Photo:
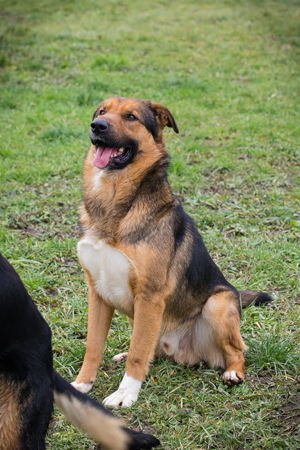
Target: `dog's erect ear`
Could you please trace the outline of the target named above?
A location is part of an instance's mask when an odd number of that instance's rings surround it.
[[[158,121],[162,129],[166,126],[173,128],[173,129],[176,133],[180,133],[179,132],[177,125],[173,116],[169,110],[164,106],[160,104],[152,102],[150,102],[150,108],[151,108],[158,119]]]

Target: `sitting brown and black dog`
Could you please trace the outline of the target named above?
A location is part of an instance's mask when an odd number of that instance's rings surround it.
[[[78,244],[78,254],[88,285],[88,327],[86,352],[82,368],[73,385],[82,392],[88,392],[95,380],[105,341],[115,308],[132,320],[133,328],[124,377],[117,391],[105,399],[104,404],[112,406],[129,406],[136,401],[150,361],[155,355],[172,357],[179,364],[194,365],[202,360],[212,367],[224,368],[223,380],[227,385],[238,384],[244,380],[244,345],[240,332],[240,320],[241,306],[245,307],[252,302],[262,303],[271,299],[269,295],[261,292],[237,291],[225,278],[211,258],[193,221],[183,210],[180,200],[172,192],[167,178],[168,158],[162,134],[165,125],[178,133],[176,122],[168,109],[160,104],[133,99],[116,97],[103,101],[95,111],[90,129],[91,146],[87,153],[83,167],[83,198],[80,214],[82,236]]]
[[[51,330],[39,312],[14,269],[0,253],[0,437],[0,450],[45,450],[45,437],[50,420],[54,401],[69,420],[99,442],[103,444],[104,448],[112,450],[129,450],[148,449],[158,445],[159,441],[153,436],[133,431],[125,427],[120,420],[116,418],[98,402],[76,390],[53,369],[51,341]]]

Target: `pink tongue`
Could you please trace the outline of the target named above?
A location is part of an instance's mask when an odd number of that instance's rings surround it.
[[[116,149],[104,147],[98,147],[96,150],[96,154],[94,159],[93,164],[95,167],[102,168],[106,167],[112,154],[115,150]]]

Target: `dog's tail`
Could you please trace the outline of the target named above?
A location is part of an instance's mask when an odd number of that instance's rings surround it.
[[[239,291],[241,298],[241,302],[242,308],[245,308],[250,305],[253,304],[256,306],[264,304],[269,303],[273,300],[273,298],[270,294],[263,292],[259,292],[248,290],[241,290],[243,291]]]
[[[110,450],[127,450],[150,449],[159,445],[160,442],[154,436],[130,430],[123,425],[122,421],[113,416],[113,414],[96,401],[84,394],[78,391],[58,374],[54,370],[54,401],[59,408],[72,424],[79,428],[100,443],[106,448]]]

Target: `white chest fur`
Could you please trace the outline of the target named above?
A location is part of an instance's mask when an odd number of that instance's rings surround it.
[[[85,237],[78,242],[78,255],[82,265],[88,270],[94,281],[98,293],[107,301],[112,304],[115,308],[128,315],[131,315],[133,306],[131,293],[129,287],[128,278],[129,270],[131,263],[125,254],[102,241],[89,237]]]

